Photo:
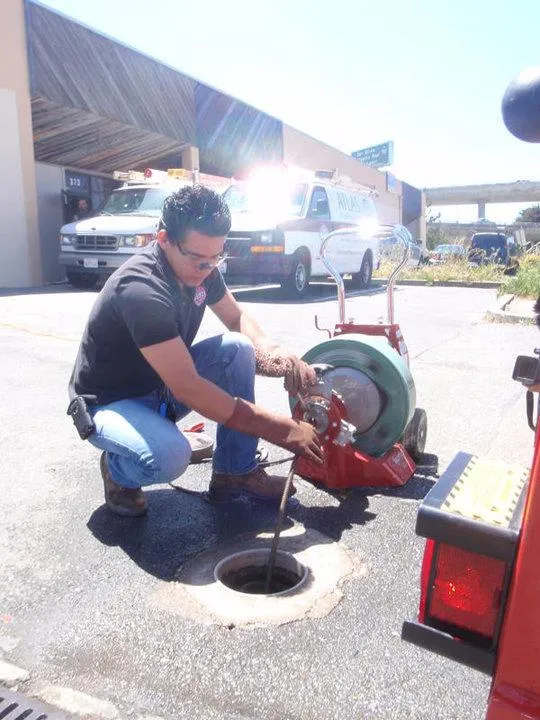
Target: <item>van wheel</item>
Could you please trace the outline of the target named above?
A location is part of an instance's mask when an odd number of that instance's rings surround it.
[[[94,288],[99,280],[98,274],[73,272],[67,271],[66,274],[68,280],[72,285],[78,289],[84,289],[89,290]]]
[[[293,267],[287,279],[281,282],[281,286],[286,294],[298,298],[305,297],[308,290],[310,278],[310,266],[309,259],[304,255],[295,255]]]
[[[366,252],[362,261],[361,267],[358,273],[353,273],[351,285],[354,288],[366,288],[370,286],[372,277],[373,267],[373,262],[371,252]]]

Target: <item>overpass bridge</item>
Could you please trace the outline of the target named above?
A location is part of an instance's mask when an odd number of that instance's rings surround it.
[[[517,181],[512,183],[506,183],[428,188],[424,190],[426,197],[426,204],[432,206],[455,205],[465,205],[476,204],[478,208],[478,219],[485,219],[486,203],[540,202],[540,181]]]

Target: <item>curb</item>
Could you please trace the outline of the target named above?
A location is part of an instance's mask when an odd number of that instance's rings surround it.
[[[453,287],[476,288],[499,288],[503,282],[495,281],[478,281],[469,283],[457,281],[439,281],[417,280],[398,280],[395,285],[421,286],[440,287]],[[387,279],[374,278],[374,280],[386,283]]]
[[[491,311],[487,311],[484,317],[484,321],[495,323],[517,324],[530,325],[535,325],[535,321],[534,318],[505,312]]]
[[[498,323],[517,324],[532,325],[536,324],[536,318],[531,314],[523,315],[523,314],[512,312],[511,307],[512,303],[516,298],[516,294],[505,294],[498,297],[496,303],[496,307],[492,310],[487,310],[483,320],[487,322]],[[506,309],[510,307],[510,311]]]

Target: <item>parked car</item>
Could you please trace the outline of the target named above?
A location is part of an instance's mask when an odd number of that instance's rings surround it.
[[[510,264],[511,257],[517,255],[516,245],[512,238],[507,237],[503,232],[480,232],[473,234],[468,252],[468,261],[473,264],[479,265],[489,263],[502,264],[506,266]]]
[[[457,259],[465,259],[466,255],[466,250],[462,245],[456,244],[443,244],[438,246],[430,253],[429,262],[431,264],[439,264]]]
[[[402,257],[403,249],[400,241],[395,237],[390,237],[380,241],[380,250],[381,260],[389,260],[392,262],[397,261]],[[422,246],[416,242],[413,241],[409,243],[409,254],[408,267],[418,267],[424,260],[424,251]]]

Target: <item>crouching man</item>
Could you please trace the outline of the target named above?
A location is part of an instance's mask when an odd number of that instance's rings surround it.
[[[218,423],[209,497],[224,501],[242,492],[261,499],[280,499],[286,478],[268,475],[255,461],[258,437],[320,463],[323,458],[313,426],[269,412],[254,404],[255,357],[272,369],[269,374],[285,375],[285,386],[291,394],[305,393],[316,378],[312,368],[268,339],[259,325],[237,304],[217,267],[224,258],[224,243],[231,224],[228,207],[216,193],[202,186],[182,188],[166,200],[155,241],[122,265],[106,282],[93,307],[85,329],[69,385],[70,409],[80,433],[102,452],[100,464],[107,506],[117,514],[131,516],[143,515],[148,507],[141,488],[153,484],[170,482],[182,474],[190,462],[191,445],[175,423],[192,410]],[[228,332],[193,344],[207,304]],[[80,432],[81,415],[86,416],[85,432]]]

